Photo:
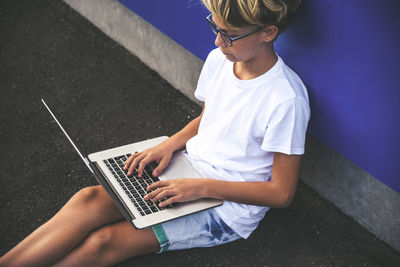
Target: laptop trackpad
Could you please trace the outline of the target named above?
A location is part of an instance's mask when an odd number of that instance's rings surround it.
[[[167,166],[159,177],[160,180],[176,179],[181,178],[201,178],[202,176],[194,169],[190,163],[183,154],[184,153],[179,152],[174,154],[168,166]]]

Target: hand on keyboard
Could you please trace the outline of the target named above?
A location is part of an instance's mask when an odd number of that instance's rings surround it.
[[[168,148],[168,146],[163,143],[158,145],[151,148],[138,153],[132,154],[127,160],[123,169],[128,171],[127,175],[131,175],[136,167],[137,166],[139,177],[141,177],[144,169],[146,165],[155,160],[158,164],[158,166],[153,172],[152,176],[159,176],[164,169],[168,164],[171,158],[174,151]]]
[[[147,189],[152,183],[159,181],[158,177],[153,177],[151,174],[157,166],[157,162],[152,162],[145,167],[142,178],[137,178],[137,170],[133,171],[133,175],[126,176],[127,171],[123,171],[122,168],[125,164],[124,163],[132,154],[127,154],[103,160],[104,163],[120,186],[124,191],[129,198],[132,203],[136,208],[139,213],[143,216],[147,215],[172,207],[172,205],[162,207],[158,206],[160,202],[164,201],[166,199],[162,199],[158,202],[147,201],[142,198],[148,194]]]
[[[204,189],[208,179],[202,178],[182,178],[184,179],[165,180],[156,182],[152,184],[147,188],[148,194],[143,198],[146,200],[150,200],[156,202],[162,201],[159,206],[163,207],[171,204],[177,202],[185,202],[199,199],[205,197]]]

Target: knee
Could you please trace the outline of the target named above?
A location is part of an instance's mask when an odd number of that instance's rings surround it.
[[[113,246],[113,242],[115,235],[114,231],[109,227],[104,227],[91,233],[85,241],[83,246],[86,251],[87,258],[92,262],[94,266],[99,266],[105,262],[103,258],[107,256],[107,252],[111,250]]]
[[[100,195],[102,190],[103,190],[101,186],[91,186],[89,187],[83,188],[76,193],[75,194],[70,200],[70,204],[75,205],[83,205],[85,206],[97,200]]]

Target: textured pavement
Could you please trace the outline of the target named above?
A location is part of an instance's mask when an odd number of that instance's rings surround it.
[[[0,168],[0,254],[3,254],[52,216],[78,189],[96,183],[40,102],[44,97],[71,136],[85,153],[92,152],[163,135],[171,135],[200,113],[201,109],[127,51],[104,34],[60,0],[1,0],[0,5]],[[359,266],[399,266],[400,254],[392,249],[301,182],[293,202],[289,208],[271,210],[248,240],[241,240],[215,248],[203,248],[165,253],[161,255],[144,255],[121,263],[116,266]]]

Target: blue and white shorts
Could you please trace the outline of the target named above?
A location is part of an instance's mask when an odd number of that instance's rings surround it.
[[[227,243],[241,238],[237,233],[232,230],[229,226],[225,224],[214,209],[209,209],[204,211],[199,212],[183,217],[154,226],[153,225],[153,230],[160,244],[160,250],[158,253],[168,250],[176,250],[187,249],[197,247],[211,247]]]

